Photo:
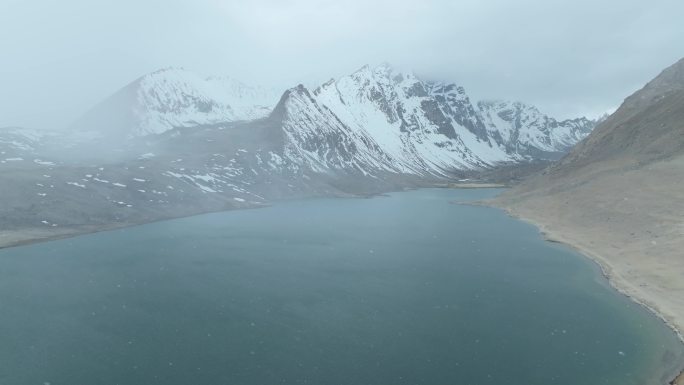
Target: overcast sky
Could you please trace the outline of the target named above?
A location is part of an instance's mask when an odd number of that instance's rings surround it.
[[[473,98],[504,98],[528,102],[557,117],[593,116],[616,106],[628,95],[684,55],[684,0],[415,0],[250,0],[246,1],[216,0],[0,0],[0,126],[15,125],[47,128],[64,126],[97,102],[143,74],[162,67],[179,66],[207,75],[223,75],[284,89],[300,83],[313,84],[347,74],[367,63],[374,65],[386,61],[428,78],[446,80],[463,85]]]

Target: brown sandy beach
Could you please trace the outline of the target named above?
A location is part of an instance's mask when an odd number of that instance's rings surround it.
[[[641,283],[637,284],[628,280],[636,275],[630,270],[630,264],[611,261],[595,251],[600,248],[596,243],[602,243],[600,235],[587,239],[581,239],[582,235],[577,232],[570,234],[557,230],[551,230],[538,219],[533,219],[519,215],[514,210],[504,209],[508,214],[518,219],[532,224],[539,228],[545,239],[551,242],[557,242],[568,246],[591,259],[599,265],[604,275],[615,289],[639,304],[645,307],[675,331],[680,340],[684,343],[681,320],[682,309],[676,309],[680,312],[673,312],[666,307],[671,305],[667,297],[664,301],[661,297],[655,296],[652,290],[644,289],[649,286],[644,281],[644,276],[639,277]],[[669,384],[676,385],[684,385],[684,370]],[[678,274],[672,271],[671,276],[674,280]],[[588,242],[592,246],[586,246]],[[662,292],[662,288],[656,291]]]
[[[642,168],[608,172],[604,169],[595,171],[601,175],[597,178],[565,181],[562,186],[550,185],[546,188],[526,190],[526,186],[506,193],[490,204],[504,209],[512,215],[538,226],[547,239],[570,245],[599,264],[612,285],[618,290],[651,310],[676,331],[684,343],[684,210],[684,156],[669,160],[655,163]],[[684,385],[684,378],[680,377],[676,385]]]
[[[536,224],[549,238],[572,246],[598,262],[614,287],[655,313],[676,331],[682,341],[684,330],[684,59],[681,59],[626,99],[620,107],[557,163],[536,174],[494,200],[491,204],[505,209],[511,214]],[[684,381],[681,376],[674,383],[681,385]]]

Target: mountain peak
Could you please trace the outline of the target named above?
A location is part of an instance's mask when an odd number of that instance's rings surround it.
[[[183,67],[177,66],[166,66],[168,67],[163,67],[146,74],[141,77],[160,75],[166,75],[176,73],[189,73],[193,72],[188,70]]]
[[[369,64],[364,64],[364,65],[352,73],[352,75],[354,74],[369,73],[371,72],[371,68]]]
[[[178,67],[166,67],[142,76],[97,105],[71,126],[75,131],[95,131],[99,134],[114,137],[140,136],[161,133],[174,128],[222,123],[241,120],[251,120],[267,116],[278,100],[279,93],[260,87],[247,85],[230,77],[203,77],[191,71]]]
[[[386,62],[382,62],[377,66],[374,69],[375,72],[384,73],[391,73],[395,72],[395,67],[390,64],[391,63]]]
[[[357,79],[368,79],[372,78],[377,79],[381,79],[386,78],[393,79],[397,82],[406,79],[416,77],[411,73],[405,73],[399,70],[394,66],[387,62],[384,62],[372,68],[368,63],[352,73],[350,76]]]

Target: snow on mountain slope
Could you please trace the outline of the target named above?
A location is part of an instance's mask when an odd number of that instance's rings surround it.
[[[258,86],[248,85],[236,79],[226,76],[210,77],[205,80],[210,84],[218,94],[218,99],[231,106],[241,120],[250,120],[267,116],[278,101],[282,93],[274,89]]]
[[[19,127],[4,127],[0,129],[0,144],[3,150],[13,149],[15,150],[34,151],[36,146],[45,135],[42,131]]]
[[[559,122],[539,112],[536,108],[518,103],[498,102],[473,103],[463,88],[452,84],[426,82],[409,73],[403,73],[384,63],[376,68],[365,66],[352,74],[326,83],[312,91],[300,86],[286,91],[269,122],[276,122],[275,132],[284,137],[283,154],[302,164],[320,172],[350,170],[372,175],[382,172],[419,175],[446,176],[457,170],[469,170],[529,159],[553,159],[566,151],[590,131],[594,123],[584,118]],[[163,133],[175,128],[204,127],[238,121],[250,121],[268,116],[277,101],[276,93],[266,89],[249,86],[227,77],[204,78],[184,69],[164,69],[141,77],[96,106],[73,126],[73,141],[92,141],[92,134],[123,140],[131,138]]]
[[[389,66],[383,65],[374,69],[365,67],[351,75],[334,82],[328,82],[314,91],[317,100],[335,114],[347,125],[370,135],[391,158],[407,169],[426,171],[431,170],[439,172],[456,168],[468,168],[485,165],[488,160],[474,154],[464,143],[463,136],[473,136],[468,132],[459,133],[429,95],[425,85],[413,75],[407,75],[396,72]]]
[[[51,134],[47,132],[38,130],[20,127],[4,127],[0,129],[0,164],[10,163],[31,162],[38,164],[51,164],[52,162],[46,161],[36,158],[41,149],[42,141]]]
[[[92,109],[73,126],[74,131],[95,131],[109,135],[131,137],[162,133],[173,128],[215,124],[226,122],[257,119],[267,116],[278,100],[279,93],[265,88],[249,86],[234,79],[226,77],[216,77],[204,78],[192,72],[182,69],[168,68],[148,74],[136,80]]]
[[[556,154],[561,155],[589,134],[597,123],[584,117],[560,121],[543,114],[535,107],[518,102],[496,101],[484,101],[478,103],[478,108],[488,131],[493,138],[498,138],[500,144],[507,148],[508,152],[516,152],[520,154],[538,157],[543,153]]]
[[[58,162],[48,153],[45,151],[46,143],[57,137],[56,133],[48,131],[38,130],[22,127],[2,127],[0,130],[0,169],[3,172],[8,168],[25,170],[30,169],[43,169],[47,167],[55,166]]]
[[[282,114],[276,123],[281,127],[285,135],[285,140],[283,152],[286,158],[293,160],[300,164],[309,166],[313,170],[319,172],[325,172],[329,170],[356,170],[364,172],[383,169],[388,171],[397,172],[403,171],[393,166],[391,157],[381,150],[380,146],[372,137],[362,130],[356,130],[346,125],[329,109],[315,101],[308,89],[301,85],[286,92],[273,114]]]
[[[439,174],[456,169],[467,169],[484,165],[497,161],[508,160],[507,155],[497,150],[491,151],[489,145],[483,143],[478,153],[472,150],[480,144],[474,134],[457,123],[452,116],[445,115],[442,107],[429,93],[432,89],[413,75],[396,72],[390,66],[383,65],[374,69],[366,66],[349,76],[325,84],[314,91],[316,101],[330,110],[346,125],[371,137],[392,160],[403,169],[419,173],[427,172]]]
[[[312,92],[302,86],[289,90],[277,108],[282,116],[282,126],[288,137],[287,145],[289,154],[295,154],[319,170],[353,167],[372,174],[374,170],[423,175],[444,176],[455,170],[472,169],[496,165],[497,163],[542,158],[551,158],[561,153],[588,134],[595,123],[584,118],[559,122],[539,112],[536,108],[516,103],[480,103],[474,106],[463,88],[450,84],[424,82],[414,75],[398,72],[387,64],[373,69],[367,66],[348,76],[325,83]]]
[[[0,206],[0,229],[66,229],[78,233],[86,225],[105,229],[113,223],[142,223],[165,218],[240,207],[257,207],[275,199],[374,193],[442,183],[450,179],[476,176],[479,169],[507,162],[554,157],[582,138],[595,123],[584,119],[559,122],[540,113],[535,108],[514,103],[472,103],[464,89],[455,85],[423,81],[412,74],[404,74],[386,65],[375,68],[365,67],[352,74],[324,84],[312,91],[301,85],[286,91],[278,101],[277,94],[261,88],[248,86],[229,78],[204,78],[185,70],[166,69],[141,77],[103,101],[74,124],[70,133],[46,133],[18,128],[0,129],[0,186],[4,204]]]

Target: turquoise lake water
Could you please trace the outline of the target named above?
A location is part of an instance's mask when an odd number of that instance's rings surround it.
[[[424,189],[365,199],[321,199],[279,203],[270,208],[209,214],[32,245],[0,250],[0,385],[140,385],[301,384],[550,385],[643,385],[673,374],[684,358],[684,347],[661,321],[610,288],[592,262],[564,246],[545,242],[534,227],[510,218],[500,210],[450,203],[494,196],[499,190]]]

